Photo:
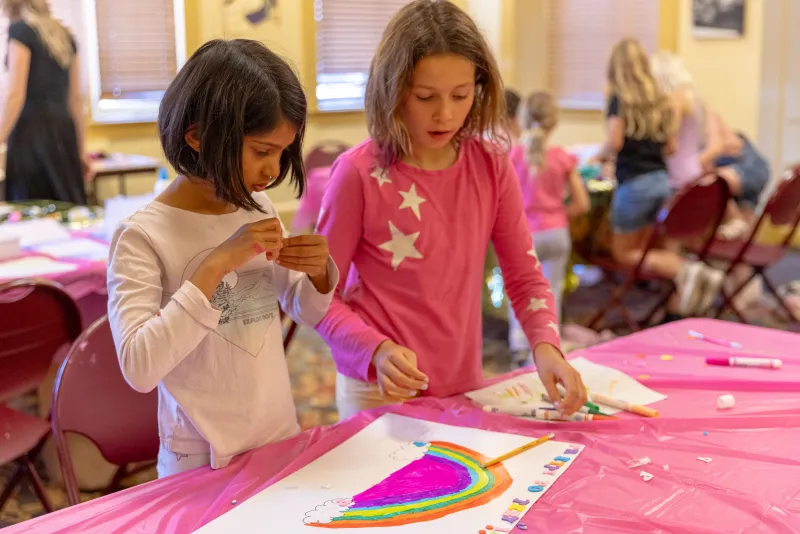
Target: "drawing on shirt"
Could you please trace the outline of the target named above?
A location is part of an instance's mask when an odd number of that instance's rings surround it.
[[[229,272],[218,285],[211,299],[211,304],[222,312],[215,333],[254,357],[257,356],[266,341],[269,327],[279,316],[279,309],[273,283],[273,269],[271,264],[257,259],[245,265],[243,269],[252,268],[248,271],[240,270]],[[183,275],[184,281],[191,276],[210,250],[198,255],[187,265]]]
[[[504,493],[512,485],[512,478],[501,463],[485,469],[481,465],[490,459],[475,451],[447,441],[411,442],[391,457],[397,460],[413,460],[378,483],[351,498],[342,498],[329,500],[306,513],[304,523],[309,526],[324,528],[366,528],[399,526],[434,520],[465,510],[489,503]]]

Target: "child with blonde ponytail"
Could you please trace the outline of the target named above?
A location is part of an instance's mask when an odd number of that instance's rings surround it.
[[[521,186],[526,217],[533,236],[534,247],[538,258],[537,268],[541,269],[550,284],[555,300],[558,318],[561,323],[561,298],[565,273],[571,251],[571,241],[567,219],[587,212],[590,206],[588,194],[577,171],[577,158],[560,147],[549,143],[550,138],[558,123],[558,110],[554,98],[547,92],[535,92],[527,98],[522,121],[524,130],[520,144],[513,147],[510,156]],[[511,309],[509,309],[509,339],[513,365],[525,365],[531,363],[530,349],[524,334]],[[571,201],[565,206],[565,193],[569,194]]]

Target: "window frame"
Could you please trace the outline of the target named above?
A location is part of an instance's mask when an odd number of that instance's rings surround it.
[[[102,99],[99,44],[96,2],[110,0],[82,0],[85,45],[80,48],[84,53],[80,56],[86,67],[89,79],[88,88],[91,122],[98,124],[131,124],[156,122],[161,99],[136,99],[124,100]],[[185,0],[172,0],[174,13],[174,34],[176,50],[176,64],[178,71],[187,60]]]

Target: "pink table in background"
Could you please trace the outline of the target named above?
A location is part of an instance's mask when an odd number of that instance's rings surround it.
[[[107,313],[107,298],[106,281],[107,261],[89,261],[60,258],[51,258],[55,261],[77,265],[77,269],[69,272],[49,275],[36,276],[42,278],[54,281],[62,285],[77,303],[80,310],[84,329],[96,320]],[[39,253],[27,253],[26,256],[47,256]],[[10,281],[0,278],[0,283]],[[79,237],[87,237],[83,235]]]
[[[710,320],[686,320],[656,328],[572,354],[637,375],[648,373],[647,384],[670,397],[654,405],[663,415],[653,420],[625,414],[620,420],[595,423],[563,423],[555,425],[482,412],[463,397],[441,400],[425,398],[389,410],[396,413],[444,423],[537,436],[554,429],[558,440],[587,445],[579,458],[528,513],[524,520],[530,532],[633,533],[800,533],[800,344],[800,335]],[[185,533],[195,530],[244,500],[300,468],[361,430],[386,409],[363,413],[335,426],[311,430],[284,442],[272,444],[237,458],[227,469],[216,471],[204,468],[154,482],[5,529],[10,534],[26,532],[94,533],[153,532]],[[767,352],[780,353],[785,367],[778,371],[704,366],[704,356],[730,354],[734,350],[687,338],[688,329],[743,342],[742,355]],[[655,476],[648,483],[639,476],[639,469],[627,469],[627,460],[648,455],[654,463],[644,468]],[[715,398],[724,392],[736,395],[736,408],[718,413]],[[633,365],[636,353],[648,354],[644,368]],[[698,462],[697,457],[712,457],[711,463]],[[270,532],[268,516],[264,518],[264,532]],[[661,361],[661,354],[673,355],[673,360]]]

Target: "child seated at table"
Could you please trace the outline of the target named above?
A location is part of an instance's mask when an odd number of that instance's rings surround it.
[[[536,92],[527,97],[522,119],[524,130],[520,142],[511,149],[510,157],[521,186],[525,213],[532,236],[540,268],[550,285],[555,301],[555,309],[560,325],[561,321],[561,300],[565,275],[571,252],[571,238],[567,219],[589,212],[590,200],[577,168],[577,158],[558,146],[548,143],[558,123],[558,106],[553,96],[545,92]],[[516,366],[532,364],[532,357],[526,337],[510,306],[509,309],[509,344],[512,356],[512,365]],[[569,193],[570,201],[568,205],[564,205],[565,191]]]
[[[616,176],[618,185],[611,203],[612,239],[612,255],[619,266],[632,269],[640,262],[658,213],[672,194],[670,187],[665,158],[675,152],[676,136],[680,126],[680,116],[674,103],[658,86],[652,75],[649,58],[639,42],[627,37],[615,45],[612,51],[608,68],[608,79],[610,94],[607,110],[607,139],[603,151],[605,157],[616,155]],[[672,305],[670,319],[690,315],[699,309],[706,309],[718,291],[723,279],[722,273],[665,248],[650,250],[645,257],[643,267],[648,271],[675,281],[678,291],[678,302]]]
[[[108,273],[109,319],[123,375],[132,388],[144,393],[158,388],[160,448],[157,470],[161,477],[199,466],[224,467],[237,455],[270,442],[285,439],[299,432],[283,348],[279,306],[300,323],[313,327],[327,312],[338,277],[323,236],[286,237],[276,210],[264,191],[289,179],[301,193],[305,184],[301,144],[306,122],[306,101],[301,84],[287,63],[255,40],[212,41],[204,44],[182,68],[165,93],[159,110],[158,127],[165,156],[180,175],[153,201],[121,223],[112,240]]]

